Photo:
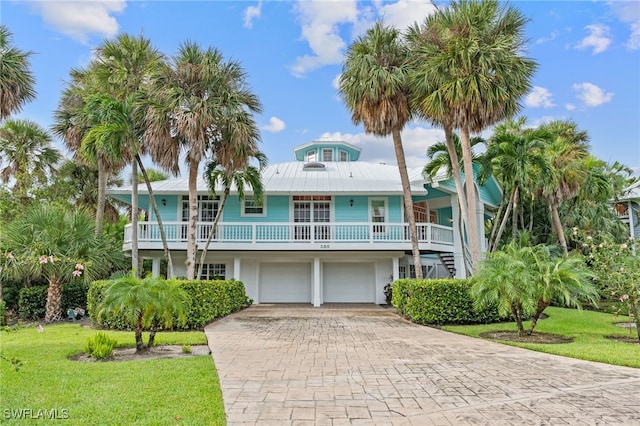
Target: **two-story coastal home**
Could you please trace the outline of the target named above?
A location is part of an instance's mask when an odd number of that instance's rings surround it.
[[[249,191],[242,200],[232,191],[227,201],[208,252],[202,278],[225,277],[243,281],[248,295],[257,303],[308,303],[318,306],[324,303],[385,303],[384,286],[394,280],[414,274],[408,225],[405,218],[400,177],[396,166],[358,161],[361,149],[342,141],[316,141],[296,147],[294,151],[296,161],[271,165],[262,172],[265,195],[262,205],[255,204]],[[461,242],[457,198],[454,183],[444,175],[426,181],[420,167],[409,171],[425,277],[466,276],[464,246]],[[177,276],[185,274],[188,203],[187,178],[177,178],[152,183],[165,228]],[[152,214],[149,221],[139,223],[139,251],[141,257],[153,259],[153,272],[158,275],[163,254],[157,223]],[[218,209],[219,197],[210,194],[204,181],[198,181],[199,222],[197,229],[198,245],[202,249]],[[480,224],[499,203],[502,194],[497,182],[492,180],[477,188],[480,202],[475,212]],[[110,189],[111,196],[130,202],[131,188]],[[144,210],[149,203],[145,185],[140,185],[140,205]],[[130,224],[125,230],[124,251],[131,251]],[[480,226],[481,247],[485,246],[484,229]]]
[[[640,240],[640,183],[637,183],[625,191],[626,195],[614,205],[615,210],[621,220],[628,225],[629,231],[629,237],[637,241]]]

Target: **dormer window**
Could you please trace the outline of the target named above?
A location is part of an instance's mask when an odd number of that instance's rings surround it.
[[[313,151],[309,151],[307,154],[307,161],[310,162],[315,162],[316,160],[316,152],[314,149]]]
[[[342,150],[340,150],[340,160],[341,162],[345,162],[348,161],[348,153],[346,151]]]
[[[322,150],[322,161],[326,162],[330,162],[333,161],[333,149],[326,149],[326,148]]]

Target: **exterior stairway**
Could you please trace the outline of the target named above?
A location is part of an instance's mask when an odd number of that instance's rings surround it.
[[[450,253],[446,252],[444,253],[438,253],[438,256],[441,262],[447,269],[451,278],[455,277],[456,272],[454,256],[453,253]]]

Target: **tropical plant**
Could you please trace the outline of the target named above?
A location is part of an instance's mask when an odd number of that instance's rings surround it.
[[[559,213],[559,208],[562,203],[575,197],[587,180],[588,175],[585,166],[588,156],[589,149],[588,142],[588,133],[578,130],[576,123],[569,121],[553,121],[540,127],[551,135],[551,140],[546,146],[545,155],[550,166],[549,173],[543,175],[536,190],[536,194],[547,202],[551,216],[552,230],[556,235],[564,253],[568,254],[568,249],[563,226]]]
[[[1,182],[8,183],[12,178],[15,182],[12,188],[14,195],[24,199],[28,198],[29,191],[36,185],[44,185],[56,169],[57,165],[61,158],[60,152],[52,146],[51,135],[37,124],[28,120],[6,120],[0,128],[0,163],[5,165],[0,171]]]
[[[35,84],[35,80],[30,69],[29,59],[33,52],[23,51],[11,44],[12,38],[12,34],[5,25],[0,25],[0,120],[3,120],[21,109],[24,104],[36,98]]]
[[[479,230],[475,210],[477,201],[475,185],[471,184],[474,175],[470,134],[479,132],[491,125],[516,114],[521,107],[520,100],[531,88],[531,80],[536,66],[535,62],[523,56],[525,43],[524,26],[527,20],[516,8],[502,5],[496,0],[471,1],[461,0],[452,2],[451,7],[439,10],[433,15],[427,18],[423,26],[411,30],[409,40],[412,47],[411,84],[414,103],[422,116],[443,126],[447,135],[454,128],[460,129],[464,173],[469,183],[465,186],[467,207],[464,211],[472,260],[475,266],[480,260]],[[458,191],[462,189],[461,183],[457,183]]]
[[[177,282],[148,277],[144,279],[138,279],[133,272],[128,275],[115,280],[104,290],[104,296],[100,305],[98,315],[103,315],[108,312],[117,315],[123,315],[135,332],[136,350],[137,354],[146,350],[153,346],[156,333],[161,328],[170,328],[175,324],[179,325],[186,323],[185,309],[186,297],[184,293],[179,287]],[[149,329],[150,333],[148,341],[144,345],[142,332]]]
[[[250,89],[246,80],[246,73],[237,61],[225,61],[221,52],[213,48],[203,49],[196,43],[184,42],[177,53],[153,78],[153,106],[147,112],[147,119],[150,124],[144,136],[150,145],[150,152],[153,160],[167,171],[178,172],[179,153],[184,149],[189,170],[188,180],[189,202],[186,273],[187,278],[193,279],[195,275],[196,259],[196,231],[198,216],[197,193],[197,178],[201,161],[214,153],[213,145],[227,143],[255,144],[257,138],[245,136],[255,134],[255,125],[251,114],[262,112],[262,106],[258,98]],[[224,140],[224,135],[238,135],[231,141]],[[218,161],[225,165],[225,160],[217,156]],[[250,151],[258,150],[255,146]]]
[[[511,314],[516,322],[519,336],[531,335],[542,313],[553,301],[569,306],[581,307],[581,300],[587,300],[595,304],[598,297],[597,290],[590,281],[592,275],[586,268],[582,259],[577,257],[556,256],[551,247],[543,245],[528,246],[528,235],[523,233],[520,239],[511,241],[498,251],[488,254],[486,259],[481,262],[481,267],[474,278],[475,282],[471,291],[474,298],[474,305],[478,310],[497,304],[499,315]],[[529,329],[525,331],[523,321],[528,317],[532,318]]]
[[[261,205],[263,201],[264,189],[261,179],[260,172],[266,165],[266,156],[260,152],[253,154],[259,160],[259,168],[252,166],[247,166],[243,164],[244,168],[234,169],[233,163],[224,167],[216,161],[210,161],[205,168],[205,181],[211,193],[215,195],[217,183],[221,184],[223,191],[215,218],[212,224],[199,261],[196,278],[201,277],[204,263],[208,248],[216,232],[217,225],[221,216],[232,186],[235,186],[238,198],[242,201],[245,196],[245,188],[250,188],[253,198],[254,205]],[[245,159],[239,157],[239,163],[244,163]]]
[[[406,65],[408,52],[403,42],[400,31],[379,21],[363,35],[357,38],[347,51],[340,78],[340,95],[352,115],[352,121],[356,124],[364,123],[365,132],[380,136],[392,135],[395,154],[402,185],[405,211],[409,227],[413,258],[417,278],[422,278],[421,260],[413,202],[401,134],[402,130],[411,118],[412,114],[408,81],[408,69]]]
[[[95,235],[95,226],[91,217],[79,210],[70,210],[60,206],[41,204],[33,207],[0,230],[0,236],[6,260],[4,273],[15,276],[25,276],[44,277],[48,282],[48,289],[45,318],[45,322],[53,322],[62,319],[62,285],[75,279],[89,282],[109,274],[113,269],[121,266],[122,254],[120,248]]]

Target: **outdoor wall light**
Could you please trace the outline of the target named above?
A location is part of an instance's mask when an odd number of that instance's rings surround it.
[[[352,199],[350,199],[349,203],[350,207],[353,207],[354,203],[354,200]]]
[[[167,205],[167,201],[166,198],[163,198],[161,201],[163,206],[166,206]]]

